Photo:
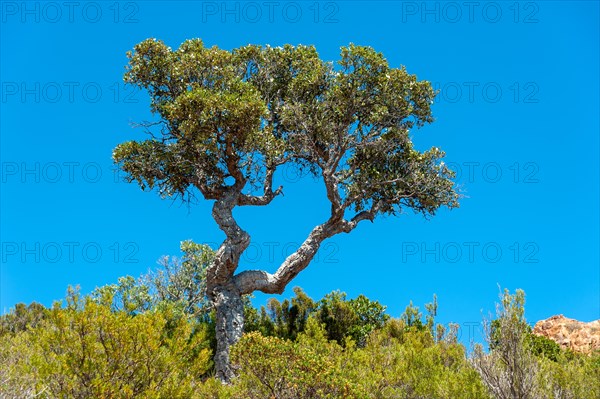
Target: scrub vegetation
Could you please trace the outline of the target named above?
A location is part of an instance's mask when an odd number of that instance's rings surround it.
[[[36,303],[18,305],[0,319],[0,398],[244,398],[448,398],[542,399],[595,398],[600,396],[600,354],[583,355],[561,349],[553,341],[533,335],[524,317],[525,293],[502,291],[495,318],[484,322],[486,342],[467,348],[457,340],[457,325],[441,325],[436,322],[438,307],[436,296],[422,311],[411,303],[399,317],[389,317],[383,305],[364,296],[349,299],[337,290],[315,301],[299,288],[294,288],[294,297],[280,301],[274,297],[258,310],[246,295],[244,299],[245,329],[241,339],[231,347],[231,361],[236,376],[225,385],[215,375],[215,312],[202,290],[205,273],[214,255],[208,247],[187,241],[182,243],[182,258],[162,258],[159,269],[138,278],[124,276],[115,284],[98,288],[87,296],[70,287],[65,299],[48,308]]]

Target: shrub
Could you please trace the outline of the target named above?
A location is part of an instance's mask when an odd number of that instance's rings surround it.
[[[2,398],[12,394],[9,389],[28,383],[30,392],[43,392],[48,398],[188,398],[192,397],[197,381],[210,367],[210,351],[207,347],[205,331],[167,309],[139,314],[134,316],[122,311],[113,313],[109,307],[87,299],[82,302],[77,294],[72,294],[68,299],[68,306],[64,308],[56,305],[49,311],[46,320],[35,328],[10,338],[6,345],[21,357],[16,361],[10,359],[9,384],[1,384],[0,391]]]
[[[275,398],[280,399],[337,398],[355,398],[364,397],[357,385],[344,376],[339,361],[343,349],[336,343],[327,341],[312,318],[308,323],[307,330],[314,331],[309,335],[301,333],[297,342],[274,337],[265,337],[257,332],[247,333],[232,349],[232,360],[239,368],[239,376],[237,380],[235,397],[251,399]]]

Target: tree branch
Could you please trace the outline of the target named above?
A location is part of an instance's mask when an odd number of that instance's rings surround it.
[[[324,240],[342,232],[348,233],[354,229],[360,221],[365,220],[373,221],[377,213],[377,209],[378,205],[376,204],[370,210],[361,212],[355,216],[350,220],[338,219],[332,216],[328,221],[315,227],[301,245],[296,252],[287,257],[274,274],[269,273],[261,270],[252,270],[244,271],[234,276],[234,283],[238,288],[241,294],[247,294],[257,291],[261,291],[265,293],[282,293],[288,283],[307,267],[314,257]]]
[[[323,171],[323,178],[326,189],[327,197],[331,203],[331,217],[340,220],[344,217],[344,209],[342,205],[341,197],[339,191],[338,180],[333,171],[329,169]]]
[[[207,271],[207,292],[210,297],[215,287],[228,284],[239,263],[241,255],[246,249],[250,243],[250,237],[248,233],[239,227],[233,216],[232,211],[238,200],[240,194],[235,186],[230,188],[214,203],[212,214],[220,229],[226,234],[226,238],[222,244],[216,252],[214,261]]]
[[[272,166],[267,168],[264,184],[264,192],[262,196],[254,196],[245,194],[241,194],[238,200],[237,205],[243,206],[246,205],[254,205],[259,206],[268,205],[277,195],[282,194],[283,186],[279,186],[275,191],[272,190],[273,182],[273,177],[276,167]]]
[[[224,192],[223,187],[217,188],[212,188],[201,182],[199,178],[194,182],[194,184],[202,194],[206,200],[217,200],[223,196]]]
[[[239,157],[234,150],[232,141],[231,134],[227,134],[226,139],[225,158],[227,169],[230,174],[235,180],[235,186],[240,193],[246,183],[244,176],[238,165]]]

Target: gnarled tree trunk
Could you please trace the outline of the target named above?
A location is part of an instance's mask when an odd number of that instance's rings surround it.
[[[228,286],[216,288],[213,294],[213,302],[216,309],[216,331],[217,347],[215,357],[216,377],[223,382],[229,383],[235,375],[235,371],[229,360],[230,347],[240,339],[243,333],[244,321],[244,307],[239,290],[232,284]]]
[[[213,209],[213,217],[227,237],[216,253],[214,261],[207,271],[207,294],[216,311],[216,334],[217,346],[215,358],[216,377],[224,383],[229,383],[234,376],[234,369],[231,364],[229,358],[230,347],[240,339],[243,333],[244,319],[244,308],[240,290],[233,280],[234,272],[238,266],[241,255],[250,243],[250,236],[238,226],[232,214],[232,210],[237,203],[240,193],[239,187],[234,187],[224,194],[220,199],[215,202]]]

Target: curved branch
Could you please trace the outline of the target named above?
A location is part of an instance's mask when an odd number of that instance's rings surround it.
[[[265,192],[265,194],[261,196],[255,196],[244,194],[240,195],[237,205],[243,206],[247,205],[262,206],[267,205],[277,196],[282,193],[283,186],[279,186],[277,190]]]
[[[204,183],[203,184],[199,178],[193,183],[196,188],[200,191],[206,200],[217,200],[223,196],[224,192],[224,187],[210,187]]]
[[[324,170],[323,173],[323,179],[326,189],[327,197],[331,203],[331,217],[338,220],[342,219],[344,215],[344,209],[339,191],[339,183],[337,178],[331,170]]]
[[[257,291],[261,291],[265,293],[282,293],[289,282],[308,266],[316,254],[320,246],[324,240],[342,232],[348,233],[354,229],[360,221],[365,220],[373,221],[377,213],[376,204],[371,210],[362,212],[358,214],[349,221],[332,217],[325,223],[315,227],[301,245],[296,252],[287,257],[274,274],[269,273],[261,270],[253,270],[243,271],[234,277],[234,283],[238,288],[241,294],[247,294]]]
[[[226,238],[215,254],[215,258],[213,264],[207,269],[207,293],[211,296],[213,290],[218,286],[223,286],[228,284],[235,271],[238,266],[241,255],[246,249],[250,243],[250,237],[248,233],[239,227],[233,216],[232,211],[238,200],[239,191],[232,187],[214,203],[212,214],[220,229],[226,234]]]
[[[279,186],[275,191],[272,190],[273,182],[273,177],[276,167],[272,166],[267,168],[264,184],[264,192],[262,196],[254,196],[245,194],[241,194],[238,200],[237,206],[238,205],[242,206],[247,205],[253,205],[260,206],[267,205],[277,196],[282,193],[283,186]]]

